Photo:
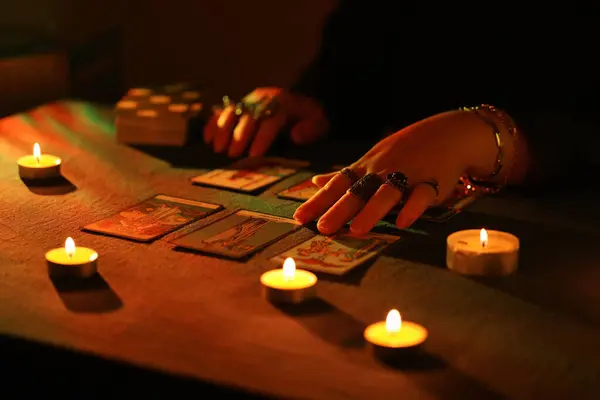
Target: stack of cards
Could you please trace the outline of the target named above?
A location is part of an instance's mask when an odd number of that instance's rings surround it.
[[[134,206],[84,227],[83,230],[119,237],[142,242],[149,242],[176,230],[190,223],[200,219],[222,208],[223,206],[164,195],[157,195]]]
[[[318,235],[286,251],[271,259],[280,266],[286,258],[291,257],[295,260],[297,267],[310,270],[336,275],[342,275],[373,258],[389,245],[400,239],[400,237],[376,233],[372,233],[362,236],[357,236],[345,231],[330,237]]]
[[[290,233],[300,228],[300,224],[296,220],[250,211],[240,210],[203,228],[180,237],[172,241],[176,246],[236,259],[244,258],[262,249]]]
[[[196,184],[228,189],[248,193],[252,193],[265,188],[270,185],[294,174],[301,168],[307,166],[308,163],[299,161],[276,158],[267,158],[263,159],[250,159],[244,160],[233,165],[226,169],[217,169],[192,178],[192,182]]]

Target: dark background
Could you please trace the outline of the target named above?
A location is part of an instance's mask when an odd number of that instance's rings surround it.
[[[110,101],[131,86],[187,80],[208,82],[220,92],[238,96],[259,85],[290,86],[315,55],[320,39],[322,26],[329,12],[336,4],[336,0],[307,0],[292,3],[273,0],[242,1],[190,0],[135,0],[124,2],[116,0],[2,0],[0,4],[0,89],[7,95],[0,103],[0,114],[6,114],[60,97],[79,97]],[[24,57],[51,51],[58,56],[54,60],[39,59],[24,66]]]

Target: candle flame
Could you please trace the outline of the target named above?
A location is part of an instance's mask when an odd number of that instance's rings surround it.
[[[41,154],[41,149],[39,143],[36,142],[34,145],[33,149],[33,153],[34,157],[38,163],[40,162]]]
[[[402,325],[402,321],[401,316],[398,310],[394,309],[393,309],[389,311],[389,312],[386,319],[386,330],[390,333],[396,333],[400,331]]]
[[[293,280],[295,275],[296,267],[294,259],[290,257],[289,257],[284,261],[283,268],[283,275],[285,280]]]
[[[66,240],[65,245],[65,250],[70,259],[71,258],[72,258],[75,252],[76,248],[74,240],[70,237],[69,236]]]
[[[486,230],[485,229],[481,229],[480,234],[480,239],[481,245],[482,247],[486,247],[488,243],[488,235]]]

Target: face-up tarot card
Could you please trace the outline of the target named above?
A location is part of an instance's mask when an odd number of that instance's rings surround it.
[[[206,216],[222,208],[223,206],[164,195],[157,195],[123,211],[93,223],[82,228],[84,230],[145,242],[150,241],[176,230],[190,223]]]
[[[300,201],[305,201],[309,199],[318,192],[319,188],[312,183],[312,178],[310,178],[286,189],[278,193],[277,196],[281,198],[286,199]]]
[[[309,199],[319,191],[319,187],[312,183],[312,177],[306,180],[296,184],[276,194],[278,197],[284,199],[299,201],[303,202]],[[342,165],[334,165],[331,169],[331,171],[340,171],[345,167]]]
[[[172,243],[180,247],[205,252],[216,254],[236,259],[246,257],[301,227],[296,220],[243,210],[241,210],[205,227],[173,240]]]
[[[239,162],[225,169],[217,169],[192,178],[192,182],[197,184],[230,189],[243,192],[254,192],[294,174],[298,169],[304,165],[296,162],[272,158],[254,162],[250,161],[243,162]]]
[[[386,247],[401,238],[390,235],[371,233],[361,236],[357,236],[345,231],[329,237],[317,235],[305,242],[292,248],[281,254],[270,259],[280,265],[288,256],[294,259],[298,268],[316,271],[336,275],[342,275],[377,255]]]

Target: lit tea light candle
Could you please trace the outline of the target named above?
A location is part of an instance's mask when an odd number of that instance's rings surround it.
[[[502,276],[510,274],[517,270],[518,264],[520,242],[516,236],[505,232],[483,229],[479,230],[467,230],[456,232],[447,237],[447,250],[446,259],[448,268],[456,272],[467,275],[490,276]]]
[[[300,303],[311,298],[315,295],[315,288],[317,283],[317,279],[316,275],[306,270],[296,269],[295,261],[291,258],[287,258],[284,263],[282,268],[269,271],[264,273],[260,279],[262,286],[262,291],[265,298],[274,303],[291,303],[295,304]]]
[[[62,161],[59,157],[47,154],[42,154],[39,143],[35,143],[33,149],[33,155],[24,156],[18,159],[19,174],[22,179],[37,180],[42,179],[57,178],[61,176],[60,168]]]
[[[49,275],[53,277],[63,277],[88,278],[97,273],[97,265],[98,253],[92,249],[83,247],[76,247],[73,239],[70,237],[66,239],[65,247],[53,249],[47,252],[45,256],[47,261],[48,271]]]
[[[408,321],[403,321],[398,310],[392,309],[388,314],[386,320],[375,323],[367,327],[364,332],[364,337],[375,356],[386,359],[393,359],[402,355],[408,350],[413,350],[417,348],[427,339],[428,335],[427,329],[416,323]]]

